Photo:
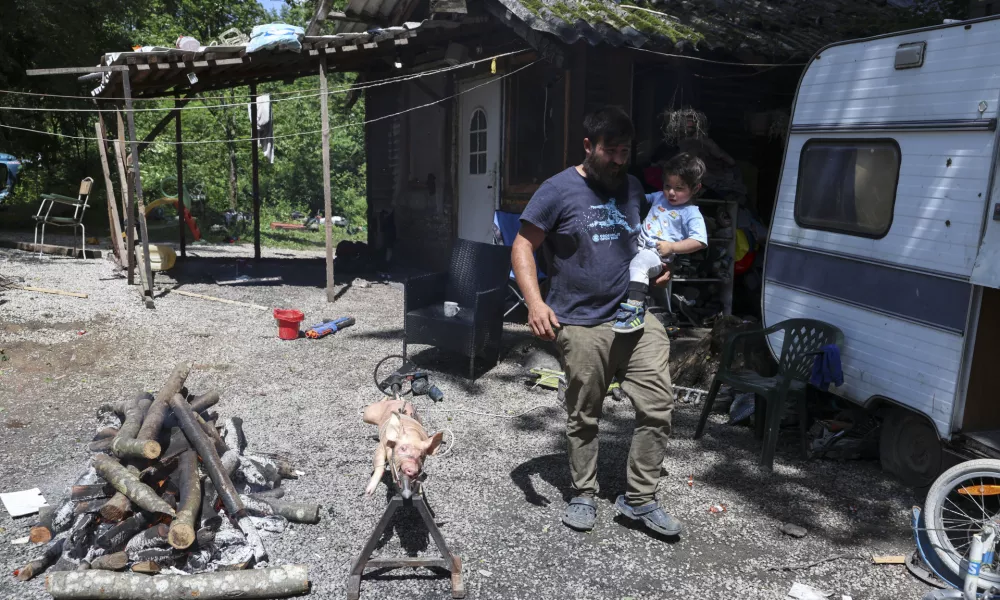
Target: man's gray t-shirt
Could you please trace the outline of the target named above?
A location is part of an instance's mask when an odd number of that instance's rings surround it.
[[[644,196],[642,186],[636,178],[630,175],[617,193],[610,194],[588,182],[573,166],[544,181],[521,214],[521,220],[541,228],[546,234],[543,250],[549,261],[543,268],[552,280],[546,300],[561,324],[590,326],[610,321],[626,295],[629,278],[629,264],[635,253],[640,226],[639,209]]]

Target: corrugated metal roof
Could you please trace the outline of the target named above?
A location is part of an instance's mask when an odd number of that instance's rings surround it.
[[[188,73],[195,73],[203,87],[264,77],[291,78],[304,74],[315,74],[319,55],[325,55],[332,66],[370,51],[408,44],[410,39],[416,36],[421,23],[407,23],[401,26],[374,29],[360,32],[347,32],[330,35],[304,37],[301,52],[278,50],[262,50],[247,54],[245,46],[208,46],[194,52],[171,48],[149,48],[145,51],[107,53],[102,57],[101,66],[126,65],[131,66],[130,82],[135,96],[153,96],[165,93],[183,92],[194,85],[188,78]],[[120,73],[107,71],[102,76],[100,85],[90,93],[95,97],[119,95],[115,90],[121,83]]]
[[[878,28],[900,14],[897,8],[864,0],[810,0],[806,8],[800,0],[702,0],[697,2],[686,0],[639,0],[622,2],[606,0],[497,0],[510,12],[535,30],[551,34],[568,44],[583,39],[593,45],[605,43],[615,46],[668,47],[686,43],[699,47],[773,57],[809,56],[827,43],[880,32]]]

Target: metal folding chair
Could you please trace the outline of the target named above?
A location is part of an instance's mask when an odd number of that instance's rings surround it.
[[[36,222],[34,242],[39,245],[39,226],[41,230],[41,245],[44,245],[45,226],[48,225],[73,227],[75,232],[78,227],[81,233],[81,257],[85,258],[85,228],[82,221],[86,210],[93,181],[89,176],[81,181],[77,199],[57,194],[42,194],[42,200],[37,213],[32,217]],[[56,203],[73,207],[73,216],[52,216],[51,212]]]

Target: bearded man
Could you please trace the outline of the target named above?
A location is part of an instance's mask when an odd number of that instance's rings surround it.
[[[575,494],[561,520],[568,528],[587,532],[596,526],[598,485],[597,479],[598,425],[609,384],[616,378],[635,406],[636,421],[628,458],[625,493],[616,497],[616,512],[662,535],[679,536],[683,525],[658,505],[655,495],[671,424],[673,393],[668,369],[669,339],[659,321],[650,318],[644,329],[624,335],[616,335],[611,326],[628,290],[630,261],[636,253],[643,188],[637,179],[627,174],[634,129],[628,115],[619,107],[604,107],[586,116],[584,123],[585,161],[544,181],[521,215],[521,228],[511,251],[516,280],[526,300],[532,332],[541,339],[554,340],[561,354],[567,385],[565,393],[569,466]],[[549,262],[550,286],[546,299],[540,294],[534,253],[541,247]],[[664,285],[671,275],[668,270],[653,283]]]

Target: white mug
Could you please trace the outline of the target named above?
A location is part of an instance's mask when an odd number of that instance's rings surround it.
[[[449,301],[444,301],[444,312],[445,316],[449,317],[453,317],[457,315],[459,311],[458,303]]]

